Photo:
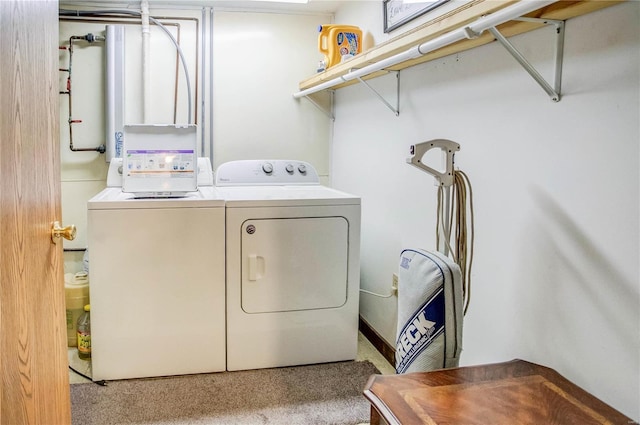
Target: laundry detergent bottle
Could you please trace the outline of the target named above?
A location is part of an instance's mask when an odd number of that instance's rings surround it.
[[[77,341],[78,355],[80,359],[87,360],[91,359],[91,338],[90,315],[90,305],[88,304],[84,306],[84,313],[78,318],[77,325]]]
[[[317,28],[319,33],[318,40],[318,49],[325,57],[325,70],[345,60],[354,56],[362,51],[362,32],[358,26],[328,24],[330,25],[321,25]]]

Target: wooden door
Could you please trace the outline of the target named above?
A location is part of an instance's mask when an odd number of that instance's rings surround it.
[[[52,221],[61,219],[59,155],[58,32],[58,1],[1,0],[0,5],[0,343],[0,424],[67,424],[71,422],[62,261],[62,246],[51,243],[50,232]]]

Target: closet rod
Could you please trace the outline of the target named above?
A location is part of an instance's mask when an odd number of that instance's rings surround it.
[[[554,3],[559,0],[521,0],[515,4],[478,19],[466,26],[449,32],[403,52],[356,70],[351,71],[344,75],[299,92],[293,94],[293,98],[300,98],[370,74],[409,60],[414,59],[436,50],[467,38],[473,38],[478,36],[484,31],[514,19],[519,18],[526,14],[542,8]]]

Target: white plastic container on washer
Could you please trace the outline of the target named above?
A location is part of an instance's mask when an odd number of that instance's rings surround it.
[[[196,192],[198,188],[197,125],[190,124],[180,125],[166,124],[126,124],[124,128],[122,170],[122,192],[131,193],[136,197],[151,198],[183,197],[190,192]]]

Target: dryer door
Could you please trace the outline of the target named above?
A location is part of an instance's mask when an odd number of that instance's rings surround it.
[[[291,311],[340,307],[345,304],[347,297],[348,243],[349,222],[343,217],[321,217],[319,218],[300,218],[256,219],[245,221],[242,228],[242,280],[241,301],[242,309],[247,313],[258,313]]]

